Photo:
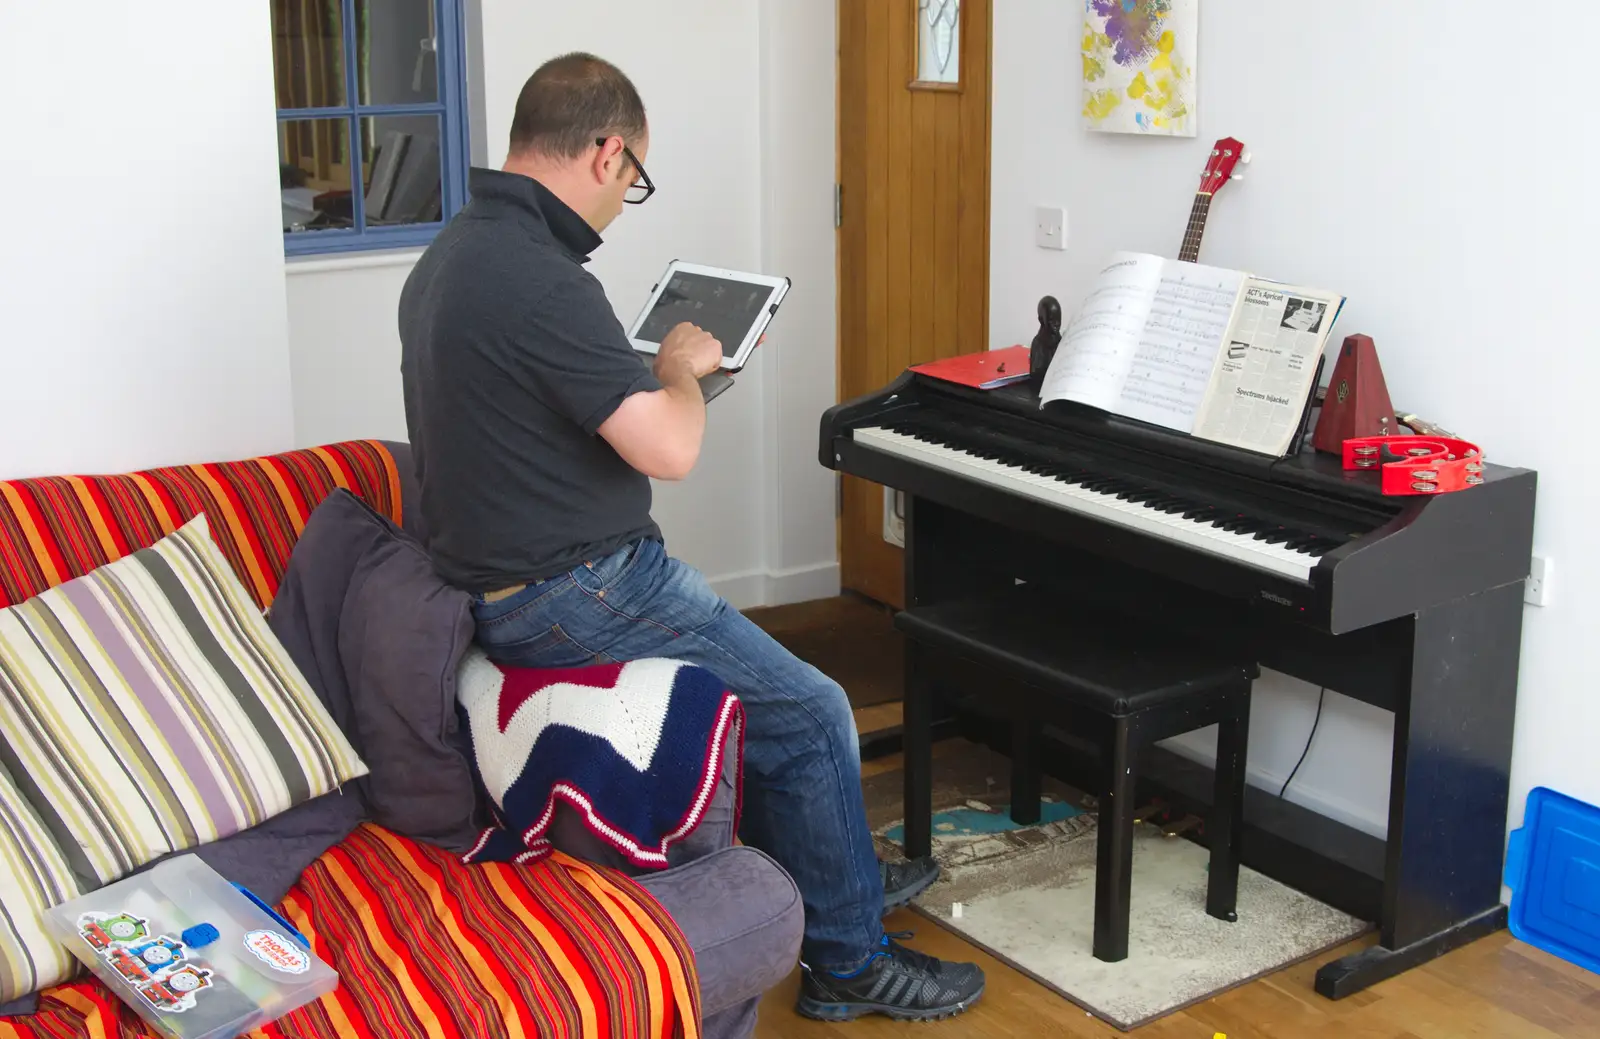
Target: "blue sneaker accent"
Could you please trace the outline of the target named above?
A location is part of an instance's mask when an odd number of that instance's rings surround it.
[[[858,977],[868,970],[879,957],[890,955],[888,951],[877,951],[872,954],[862,965],[852,971],[846,972],[828,972],[831,977],[843,979],[849,979]],[[880,947],[884,950],[890,950],[890,937],[886,934],[880,940]]]

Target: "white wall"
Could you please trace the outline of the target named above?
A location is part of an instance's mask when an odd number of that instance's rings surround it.
[[[286,285],[296,444],[310,446],[368,437],[404,441],[408,438],[403,409],[397,315],[400,292],[413,265],[416,252],[390,256],[280,262],[287,272]]]
[[[645,101],[653,135],[646,165],[659,190],[646,206],[629,207],[608,230],[592,264],[624,322],[630,321],[657,276],[673,258],[789,274],[796,287],[737,386],[713,403],[703,459],[689,481],[657,485],[655,514],[674,553],[705,571],[724,595],[739,606],[812,598],[837,591],[831,479],[813,459],[817,420],[834,395],[834,272],[832,219],[834,38],[831,5],[700,0],[663,4],[638,0],[592,5],[481,0],[483,105],[487,153],[478,160],[496,168],[503,162],[515,98],[528,75],[546,58],[584,48],[615,62],[633,78]],[[291,265],[288,289],[297,437],[302,444],[366,435],[405,438],[394,309],[411,261],[399,258]]]
[[[106,471],[237,457],[287,448],[292,435],[277,178],[270,21],[267,5],[174,0],[153,19],[140,6],[120,4],[8,4],[0,51],[0,93],[11,99],[0,179],[8,246],[0,257],[0,309],[6,322],[0,383],[0,476]]]
[[[790,276],[795,282],[763,348],[767,376],[765,405],[768,477],[764,528],[771,538],[766,553],[769,577],[764,603],[796,602],[838,594],[835,478],[817,459],[820,417],[836,400],[837,321],[836,302],[836,240],[833,222],[833,190],[836,166],[837,33],[832,0],[763,0],[761,8],[763,270]]]
[[[1600,769],[1592,746],[1600,718],[1586,649],[1600,619],[1600,555],[1592,546],[1595,484],[1584,475],[1593,405],[1596,208],[1589,202],[1597,149],[1579,99],[1588,96],[1589,68],[1566,58],[1539,60],[1523,79],[1506,60],[1516,21],[1489,0],[1283,4],[1209,0],[1201,6],[1199,138],[1143,139],[1088,133],[1078,118],[1080,6],[1051,0],[1005,0],[994,13],[992,344],[1028,341],[1037,297],[1054,293],[1071,312],[1093,270],[1118,247],[1175,255],[1210,142],[1236,136],[1254,152],[1245,180],[1226,188],[1213,205],[1201,261],[1341,290],[1351,298],[1334,337],[1360,331],[1375,337],[1395,405],[1433,418],[1484,445],[1490,459],[1540,470],[1535,551],[1556,560],[1551,604],[1527,610],[1513,774],[1513,825],[1530,786],[1545,784],[1600,803]],[[1387,814],[1390,716],[1332,694],[1317,741],[1289,796],[1379,833]],[[1317,690],[1277,675],[1260,682],[1249,755],[1255,781],[1275,787],[1295,764],[1311,722]],[[1031,212],[1035,203],[1067,206],[1069,249],[1055,254],[1032,245]],[[1600,10],[1581,4],[1564,11],[1560,38],[1586,39],[1600,29]]]

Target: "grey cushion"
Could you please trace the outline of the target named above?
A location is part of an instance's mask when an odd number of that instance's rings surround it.
[[[367,811],[355,790],[336,791],[303,803],[282,814],[228,838],[192,849],[194,854],[229,881],[244,886],[269,905],[276,906],[315,860],[354,831],[364,819]]]
[[[735,827],[736,765],[732,754],[724,754],[724,771],[700,825],[669,852],[670,869],[657,872],[641,871],[589,831],[577,813],[564,804],[558,806],[550,833],[552,844],[569,855],[629,873],[655,897],[681,927],[694,952],[699,976],[707,1039],[727,1039],[748,1035],[755,1022],[755,1004],[763,993],[783,980],[797,963],[803,928],[803,907],[797,887],[786,872],[760,850],[732,845]],[[736,734],[729,733],[728,748],[734,751],[740,745]]]
[[[373,822],[408,837],[460,852],[473,845],[482,823],[470,758],[465,754],[455,704],[455,674],[474,633],[469,596],[441,581],[418,542],[354,495],[341,489],[328,496],[312,514],[293,551],[271,614],[273,629],[299,662],[312,684],[327,694],[332,713],[371,771],[358,785]]]
[[[30,1015],[37,1012],[39,997],[36,992],[9,1003],[0,1004],[0,1018]]]
[[[683,931],[694,952],[701,989],[703,1014],[706,1018],[759,997],[787,977],[797,963],[803,930],[803,905],[796,884],[773,860],[755,848],[737,846],[723,849],[682,866],[636,878],[672,916]]]

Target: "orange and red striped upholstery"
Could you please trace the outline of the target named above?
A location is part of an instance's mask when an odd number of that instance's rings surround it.
[[[402,514],[401,485],[394,457],[380,442],[358,441],[243,461],[165,468],[124,475],[50,477],[0,482],[0,607],[10,606],[161,539],[204,510],[216,541],[260,606],[268,606],[284,573],[294,543],[317,504],[335,488],[346,488],[398,523]]]
[[[558,855],[533,866],[463,865],[449,854],[367,824],[312,865],[279,908],[342,977],[338,990],[251,1035],[265,1039],[459,1039],[588,1036],[697,1039],[700,1007],[692,954],[680,929],[646,892],[624,876]],[[58,477],[0,482],[0,606],[13,604],[153,543],[203,510],[220,547],[261,606],[271,603],[295,541],[314,507],[335,488],[344,486],[399,523],[403,504],[397,461],[382,443],[363,440],[240,462],[169,468],[119,476]],[[95,980],[43,992],[39,1014],[0,1021],[0,1039],[148,1039],[150,1034],[132,1010]]]

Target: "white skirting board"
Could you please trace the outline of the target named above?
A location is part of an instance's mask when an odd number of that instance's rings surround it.
[[[839,595],[839,564],[830,562],[778,571],[753,571],[724,575],[707,575],[712,588],[738,610],[766,606],[776,606],[827,598]]]

